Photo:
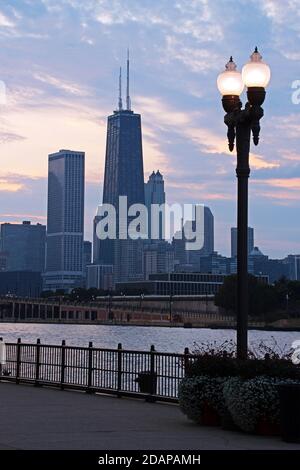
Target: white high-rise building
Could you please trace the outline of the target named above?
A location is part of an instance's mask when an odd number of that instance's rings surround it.
[[[85,164],[85,153],[68,150],[60,150],[59,152],[49,155],[48,176],[48,202],[47,225],[46,262],[46,271],[44,277],[44,290],[54,290],[61,289],[68,291],[82,285],[83,275],[83,246],[84,224],[84,186]]]

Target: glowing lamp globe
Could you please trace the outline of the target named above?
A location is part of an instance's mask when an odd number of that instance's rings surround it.
[[[266,88],[269,83],[271,76],[270,68],[266,63],[262,61],[262,57],[257,48],[256,47],[254,53],[250,57],[250,61],[243,67],[242,72],[242,78],[243,82],[247,88]]]
[[[235,96],[239,97],[243,91],[244,85],[240,71],[237,71],[236,65],[231,57],[229,61],[225,67],[225,71],[218,76],[217,83],[218,88],[222,96]]]

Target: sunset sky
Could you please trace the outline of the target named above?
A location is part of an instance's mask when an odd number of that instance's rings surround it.
[[[133,110],[142,114],[145,180],[153,170],[159,169],[164,175],[168,203],[204,203],[210,207],[215,217],[216,250],[226,255],[230,254],[230,227],[236,224],[236,201],[235,155],[227,152],[226,129],[223,123],[223,112],[216,84],[216,78],[231,54],[240,68],[245,63],[256,45],[272,69],[272,77],[264,107],[260,145],[252,148],[250,191],[250,225],[255,228],[255,241],[262,251],[272,257],[283,257],[290,253],[300,253],[300,106],[292,103],[292,83],[300,78],[300,0],[80,0],[0,0],[0,78],[7,88],[0,97],[0,133],[1,155],[0,178],[0,222],[19,222],[25,219],[46,224],[47,194],[47,155],[62,148],[86,151],[86,239],[91,239],[92,219],[101,200],[105,150],[106,118],[117,106],[119,65],[125,67],[127,46],[131,52],[132,85],[131,92]]]

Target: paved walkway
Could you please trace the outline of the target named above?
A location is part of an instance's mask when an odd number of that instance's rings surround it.
[[[4,383],[0,383],[0,449],[41,450],[49,449],[109,450],[115,449],[146,450],[194,450],[217,449],[299,449],[300,445],[285,444],[278,438],[270,438],[251,436],[240,433],[225,431],[218,428],[206,428],[195,425],[184,417],[176,405],[149,403],[139,400],[111,397],[100,395],[88,395],[82,392],[62,391],[54,389]]]

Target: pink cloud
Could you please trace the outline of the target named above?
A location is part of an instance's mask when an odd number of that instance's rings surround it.
[[[0,191],[3,192],[17,192],[22,190],[23,188],[24,190],[24,186],[22,183],[14,182],[1,178],[0,179]]]

